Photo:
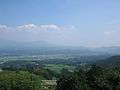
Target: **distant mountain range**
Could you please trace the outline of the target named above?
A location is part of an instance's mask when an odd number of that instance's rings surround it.
[[[0,39],[0,49],[19,49],[30,48],[34,48],[47,47],[54,47],[56,46],[43,41],[35,42],[17,42],[8,40],[4,40]]]
[[[120,46],[114,46],[112,47],[105,47],[95,48],[94,51],[106,52],[110,54],[116,54],[120,55]]]
[[[20,53],[19,54],[23,53],[21,54],[72,54],[87,55],[92,55],[111,54],[116,55],[118,54],[119,56],[120,52],[120,47],[108,47],[96,48],[92,49],[94,48],[82,47],[71,47],[59,46],[52,44],[51,44],[47,42],[42,41],[34,42],[17,42],[8,40],[4,40],[0,39],[0,55],[4,53],[5,54],[12,54],[12,53],[16,54]]]
[[[49,55],[53,54],[52,55],[58,54],[69,55],[67,54],[71,55],[86,56],[98,55],[98,56],[102,55],[113,56],[109,58],[104,60],[98,60],[94,62],[94,63],[99,65],[103,67],[120,67],[120,47],[104,47],[96,48],[80,47],[67,47],[59,46],[52,44],[42,41],[36,42],[17,42],[13,41],[5,40],[0,39],[0,55]]]

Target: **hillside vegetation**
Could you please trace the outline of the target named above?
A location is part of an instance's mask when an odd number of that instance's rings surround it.
[[[120,67],[120,55],[115,55],[117,56],[113,56],[104,60],[97,61],[95,64],[97,64],[101,66],[102,67],[109,68]]]

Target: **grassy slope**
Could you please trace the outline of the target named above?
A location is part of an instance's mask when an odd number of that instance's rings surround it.
[[[60,73],[60,71],[64,68],[68,69],[69,70],[74,70],[75,68],[75,66],[66,65],[60,64],[45,64],[45,67],[44,68],[52,70],[58,73]]]

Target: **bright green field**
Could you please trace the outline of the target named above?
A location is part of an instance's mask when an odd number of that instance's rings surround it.
[[[66,65],[60,64],[43,64],[46,66],[44,68],[52,70],[58,73],[60,73],[60,71],[64,68],[69,69],[67,70],[72,70],[72,72],[75,68],[75,66]]]

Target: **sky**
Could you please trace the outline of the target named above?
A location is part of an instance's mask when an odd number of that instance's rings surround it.
[[[82,46],[93,47],[114,46],[120,46],[120,0],[0,0],[0,39],[10,40],[20,42],[28,42],[39,41],[43,41],[58,45],[65,46]]]

